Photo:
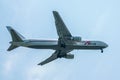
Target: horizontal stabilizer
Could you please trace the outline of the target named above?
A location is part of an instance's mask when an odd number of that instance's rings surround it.
[[[6,50],[9,51],[10,51],[18,47],[19,46],[12,45]]]

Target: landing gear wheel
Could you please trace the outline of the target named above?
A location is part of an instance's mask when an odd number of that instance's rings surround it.
[[[61,44],[61,47],[65,48],[66,47],[65,44]]]

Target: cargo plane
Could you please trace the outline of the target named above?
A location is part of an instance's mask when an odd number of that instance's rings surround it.
[[[39,65],[43,65],[59,58],[73,59],[74,57],[74,55],[70,53],[73,50],[79,49],[82,50],[101,50],[101,53],[103,53],[103,49],[109,46],[104,42],[100,41],[84,41],[80,38],[82,37],[72,36],[72,35],[66,26],[62,19],[57,11],[53,11],[53,15],[55,19],[55,23],[57,31],[57,33],[59,37],[57,40],[43,40],[29,39],[25,39],[24,37],[11,27],[9,26],[7,26],[7,28],[11,35],[12,39],[11,43],[10,41],[11,46],[8,49],[8,51],[10,51],[20,46],[31,48],[40,49],[51,49],[56,51],[50,56],[50,57],[43,61],[38,64]]]

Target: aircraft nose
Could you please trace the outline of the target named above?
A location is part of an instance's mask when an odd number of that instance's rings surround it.
[[[107,46],[109,45],[105,43],[105,48],[109,47]]]

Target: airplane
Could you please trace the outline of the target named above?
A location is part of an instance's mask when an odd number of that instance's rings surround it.
[[[74,35],[73,37],[63,21],[61,17],[57,11],[53,11],[53,15],[55,20],[55,22],[57,33],[59,37],[57,40],[43,40],[29,39],[25,39],[25,37],[24,37],[15,30],[10,26],[6,26],[11,35],[12,39],[11,43],[10,41],[11,46],[9,47],[7,51],[10,51],[20,46],[25,47],[37,49],[51,49],[56,51],[50,56],[50,57],[43,61],[38,64],[38,65],[42,65],[41,66],[50,62],[59,58],[73,59],[74,57],[74,55],[70,53],[72,51],[76,49],[85,50],[101,50],[101,53],[103,53],[103,49],[108,47],[108,46],[105,42],[99,41],[85,41],[81,39],[83,38],[75,36]]]

